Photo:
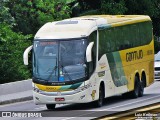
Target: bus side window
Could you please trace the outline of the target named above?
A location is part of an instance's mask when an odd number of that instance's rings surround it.
[[[116,32],[115,28],[112,28],[111,31],[110,35],[111,33],[110,37],[111,35],[110,42],[110,51],[112,52],[116,51],[116,41],[117,43],[116,38]]]
[[[152,39],[152,29],[150,29],[151,27],[151,22],[143,22],[145,23],[141,23],[140,26],[140,33],[141,41],[141,45],[144,45],[149,43]]]
[[[117,27],[115,32],[118,34],[116,34],[117,38],[116,43],[117,48],[116,46],[116,51],[121,50],[123,46],[120,45],[122,45],[121,42],[121,34],[122,36],[121,31],[120,29],[122,28],[118,27]]]
[[[138,38],[138,34],[140,34],[138,33],[138,29],[137,28],[138,25],[135,24],[131,26],[132,33],[131,34],[132,34],[132,37],[134,37],[132,38],[133,43],[134,47],[136,47],[140,45],[140,38]],[[134,38],[134,39],[133,38]]]

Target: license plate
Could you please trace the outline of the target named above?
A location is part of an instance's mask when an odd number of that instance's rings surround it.
[[[55,98],[55,101],[65,101],[65,98],[61,97],[62,98]]]

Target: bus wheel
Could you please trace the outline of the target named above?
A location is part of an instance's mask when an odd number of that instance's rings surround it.
[[[99,98],[96,102],[96,106],[99,107],[103,106],[104,98],[104,90],[102,86],[101,86],[99,90]]]
[[[146,77],[147,76],[143,75],[140,83],[139,93],[139,97],[142,97],[144,92],[145,83],[146,79]]]
[[[55,104],[46,104],[47,109],[50,110],[54,110],[55,108]]]
[[[140,88],[140,82],[137,76],[135,76],[135,80],[134,89],[131,93],[131,97],[133,98],[137,98],[139,96]]]
[[[137,96],[142,97],[143,96],[144,90],[144,85],[143,81],[140,82],[139,95]]]

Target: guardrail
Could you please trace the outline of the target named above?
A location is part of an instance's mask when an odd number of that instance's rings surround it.
[[[32,80],[30,79],[26,80],[24,80],[20,81],[7,83],[3,84],[0,84],[0,95],[13,94],[11,93],[24,92],[22,91],[32,90]]]
[[[4,84],[0,84],[0,105],[5,104],[17,102],[29,100],[33,99],[32,94],[32,80],[30,79],[26,80],[25,80],[14,82]]]

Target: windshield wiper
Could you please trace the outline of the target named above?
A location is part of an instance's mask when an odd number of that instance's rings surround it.
[[[57,66],[55,66],[48,78],[47,77],[48,81],[49,81],[55,71],[55,75],[56,77],[56,72]]]
[[[49,81],[55,71],[55,77],[56,75],[57,63],[57,57],[56,59],[56,65],[52,70],[51,74],[49,75],[48,80]]]

